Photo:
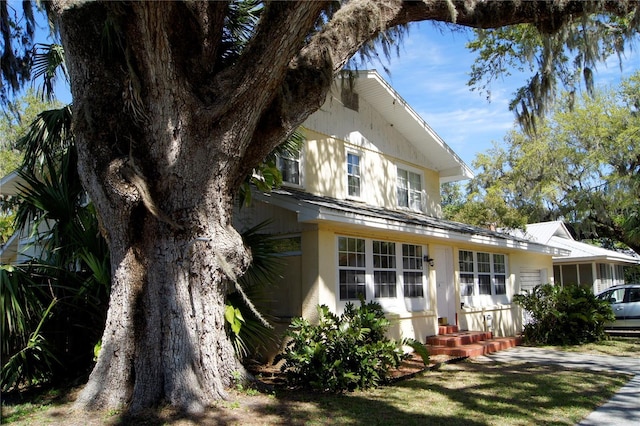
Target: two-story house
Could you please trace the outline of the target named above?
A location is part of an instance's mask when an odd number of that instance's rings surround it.
[[[462,330],[493,330],[496,335],[514,335],[521,330],[521,311],[511,302],[522,286],[551,282],[553,278],[552,257],[567,254],[564,250],[512,236],[441,219],[440,183],[472,178],[472,171],[376,71],[361,71],[350,76],[339,77],[323,106],[302,125],[306,141],[299,155],[280,159],[284,186],[267,194],[254,193],[252,206],[239,210],[236,223],[239,228],[248,227],[266,219],[272,220],[268,231],[282,240],[283,258],[287,266],[270,313],[287,321],[291,316],[317,317],[317,304],[326,304],[335,312],[340,312],[348,301],[358,304],[358,296],[379,302],[394,322],[394,337],[411,337],[424,341],[425,336],[437,335],[439,323],[458,324]]]

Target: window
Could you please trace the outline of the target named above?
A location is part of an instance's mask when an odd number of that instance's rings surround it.
[[[472,296],[474,293],[474,271],[473,252],[460,250],[459,255],[460,279],[460,286],[461,296]]]
[[[373,241],[373,257],[374,279],[374,298],[392,297],[396,298],[396,258],[395,243],[378,241]]]
[[[284,152],[277,156],[277,166],[281,173],[283,182],[294,185],[301,185],[301,171],[300,167],[301,163],[301,154],[299,150],[291,152]]]
[[[460,290],[461,296],[466,296],[483,295],[487,296],[506,295],[507,272],[506,271],[506,255],[460,250],[459,255],[460,285]]]
[[[365,240],[361,239],[344,237],[338,237],[339,276],[339,286],[340,300],[358,299],[361,294],[366,300],[365,269],[366,264],[365,259]]]
[[[501,254],[493,254],[494,280],[494,294],[499,295],[506,295],[506,259],[505,255]]]
[[[397,168],[397,190],[398,206],[413,209],[411,210],[422,211],[422,192],[421,175],[410,171],[399,168]]]
[[[361,170],[360,166],[361,160],[361,156],[357,154],[353,153],[347,153],[347,165],[348,191],[348,195],[352,197],[361,197]]]
[[[477,253],[478,276],[479,290],[479,294],[484,295],[491,295],[491,268],[490,253]]]
[[[389,306],[409,306],[395,302],[402,298],[409,298],[414,299],[410,309],[421,310],[426,309],[424,297],[425,291],[426,275],[424,269],[423,255],[424,251],[423,246],[389,241],[383,241],[339,236],[338,241],[338,275],[339,299],[344,301],[357,299],[360,294],[366,299],[375,299]]]
[[[424,297],[423,275],[424,277],[423,268],[422,246],[403,244],[402,246],[403,276],[403,289],[404,297],[409,298],[420,298]]]
[[[302,242],[300,236],[284,236],[282,237],[275,237],[270,240],[271,249],[275,255],[279,256],[283,256],[300,255],[302,251]]]
[[[625,289],[621,288],[622,289],[616,289],[607,291],[598,296],[599,299],[606,301],[610,303],[621,303],[624,301],[624,297]]]

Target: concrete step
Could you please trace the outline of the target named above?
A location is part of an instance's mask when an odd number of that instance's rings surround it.
[[[438,335],[444,335],[448,334],[457,333],[459,330],[458,326],[454,325],[440,325],[438,328]]]
[[[469,331],[465,332],[459,332],[449,333],[442,335],[428,337],[426,341],[427,345],[437,346],[456,347],[470,344],[492,339],[493,336],[491,332],[480,332]]]
[[[466,358],[489,354],[514,347],[522,344],[522,337],[500,337],[494,338],[490,332],[485,332],[479,331],[473,332],[469,331],[465,332],[451,333],[447,335],[432,336],[427,338],[426,347],[430,355],[445,355],[457,358]]]

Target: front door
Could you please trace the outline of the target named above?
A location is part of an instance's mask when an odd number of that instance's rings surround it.
[[[456,305],[455,301],[453,259],[452,248],[443,246],[432,246],[434,265],[436,276],[437,308],[437,312],[438,318],[446,318],[449,325],[456,325]]]

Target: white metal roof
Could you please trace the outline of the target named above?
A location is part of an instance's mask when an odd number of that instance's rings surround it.
[[[526,236],[544,244],[548,243],[553,236],[557,236],[563,238],[574,239],[562,221],[548,221],[550,222],[545,222],[530,224],[526,225]]]
[[[640,257],[631,255],[624,253],[611,250],[574,240],[570,233],[562,221],[552,221],[527,225],[525,237],[542,244],[548,245],[564,249],[570,252],[569,256],[558,257],[554,256],[554,263],[565,263],[588,262],[596,261],[601,262],[633,264],[640,264]]]
[[[5,196],[14,196],[18,194],[19,190],[21,184],[24,185],[24,181],[18,175],[17,170],[0,179],[0,195]]]
[[[409,104],[374,70],[358,71],[355,89],[359,96],[367,101],[375,109],[400,133],[412,144],[428,158],[430,162],[429,167],[439,172],[441,183],[470,179],[474,174],[467,164],[459,157]]]

